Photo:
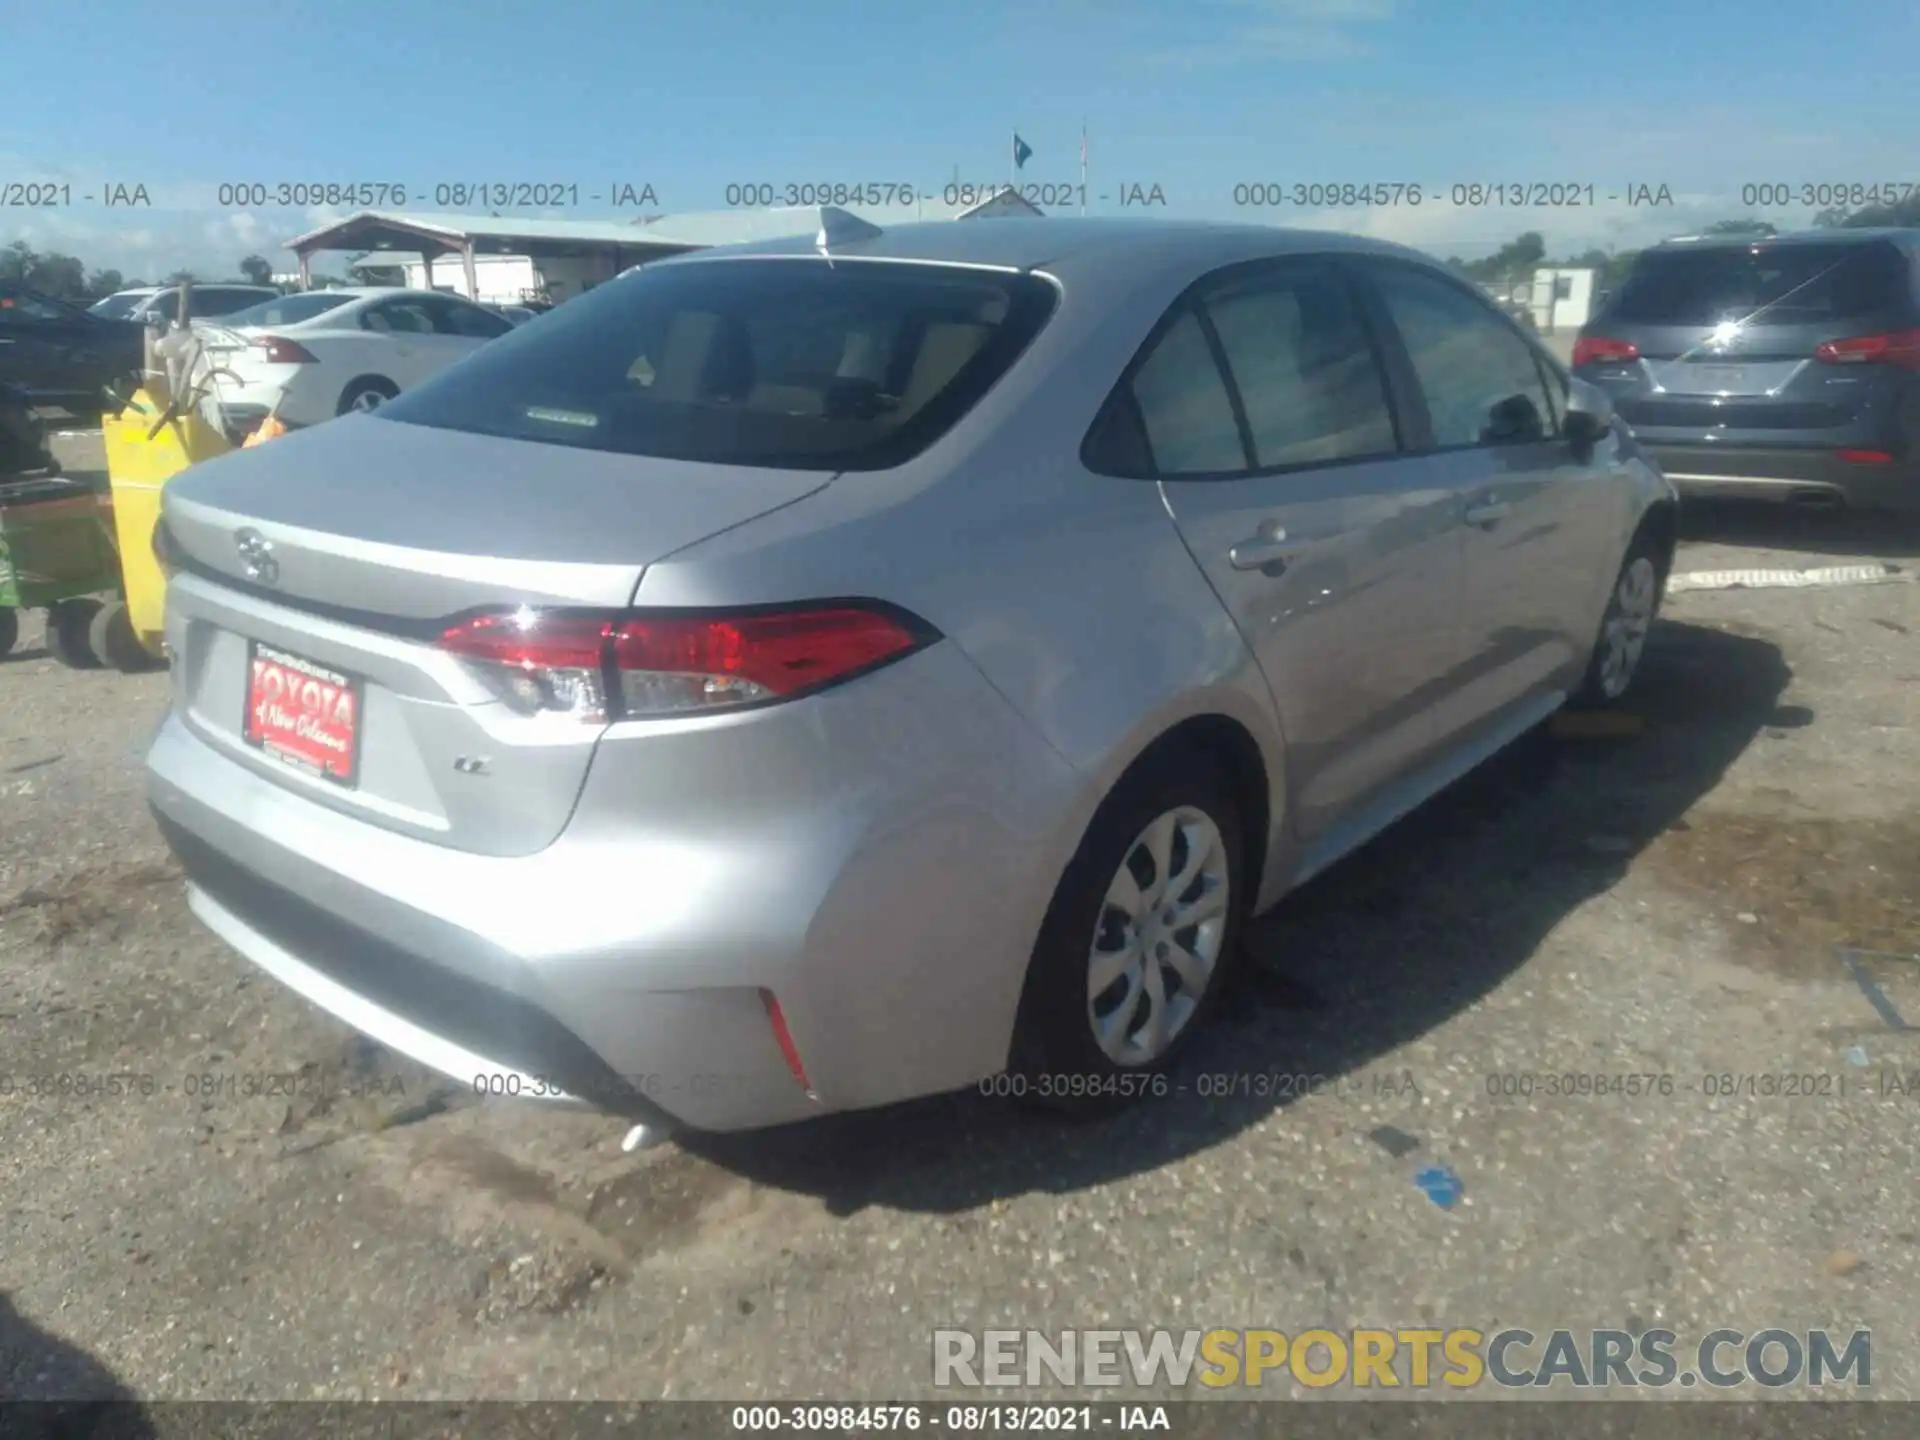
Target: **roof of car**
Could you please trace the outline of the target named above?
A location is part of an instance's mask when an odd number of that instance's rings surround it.
[[[1291,254],[1346,252],[1396,255],[1433,263],[1430,257],[1388,242],[1331,231],[1192,220],[1022,216],[918,223],[886,228],[871,236],[829,244],[828,254],[855,259],[911,260],[1023,270],[1120,265],[1157,266],[1177,258],[1191,260],[1198,268],[1210,268],[1239,260]],[[813,236],[790,236],[748,244],[713,248],[654,263],[675,265],[696,264],[753,256],[818,256],[821,252]]]

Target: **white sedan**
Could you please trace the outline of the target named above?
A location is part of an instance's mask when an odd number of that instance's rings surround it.
[[[371,410],[513,328],[507,319],[485,307],[439,292],[390,288],[341,288],[287,295],[195,327],[205,346],[200,368],[212,372],[211,397],[228,432],[248,432],[273,412],[289,426],[312,425],[352,410]]]

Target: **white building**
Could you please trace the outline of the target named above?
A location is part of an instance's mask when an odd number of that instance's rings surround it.
[[[1577,330],[1590,320],[1595,305],[1597,272],[1590,268],[1565,268],[1543,267],[1535,271],[1529,305],[1540,331],[1549,334],[1564,330]]]

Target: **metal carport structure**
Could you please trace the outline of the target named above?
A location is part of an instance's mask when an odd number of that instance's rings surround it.
[[[286,242],[298,259],[302,290],[311,287],[311,257],[326,251],[394,252],[398,255],[418,255],[429,262],[448,255],[462,259],[469,296],[477,292],[476,255],[519,255],[535,261],[598,258],[609,262],[613,274],[631,266],[702,246],[652,233],[642,222],[558,220],[364,211],[330,223]]]

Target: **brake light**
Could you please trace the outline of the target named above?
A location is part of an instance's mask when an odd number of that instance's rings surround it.
[[[1575,369],[1591,363],[1619,363],[1635,361],[1640,357],[1636,343],[1609,338],[1581,336],[1576,339],[1572,352],[1571,363]]]
[[[1874,450],[1844,448],[1836,452],[1837,458],[1848,463],[1865,464],[1892,464],[1894,457],[1890,452]]]
[[[318,363],[318,357],[296,342],[282,337],[265,336],[256,338],[250,343],[263,351],[263,358],[269,363],[292,364]]]
[[[524,713],[560,712],[590,722],[714,711],[771,703],[817,691],[902,657],[939,637],[916,618],[876,603],[844,602],[787,609],[704,615],[631,613],[608,615],[526,608],[472,616],[444,630],[439,645],[472,664],[496,692]]]
[[[1894,365],[1902,368],[1920,370],[1920,328],[1825,342],[1816,347],[1815,357],[1822,362],[1838,364],[1855,364],[1868,363]]]

